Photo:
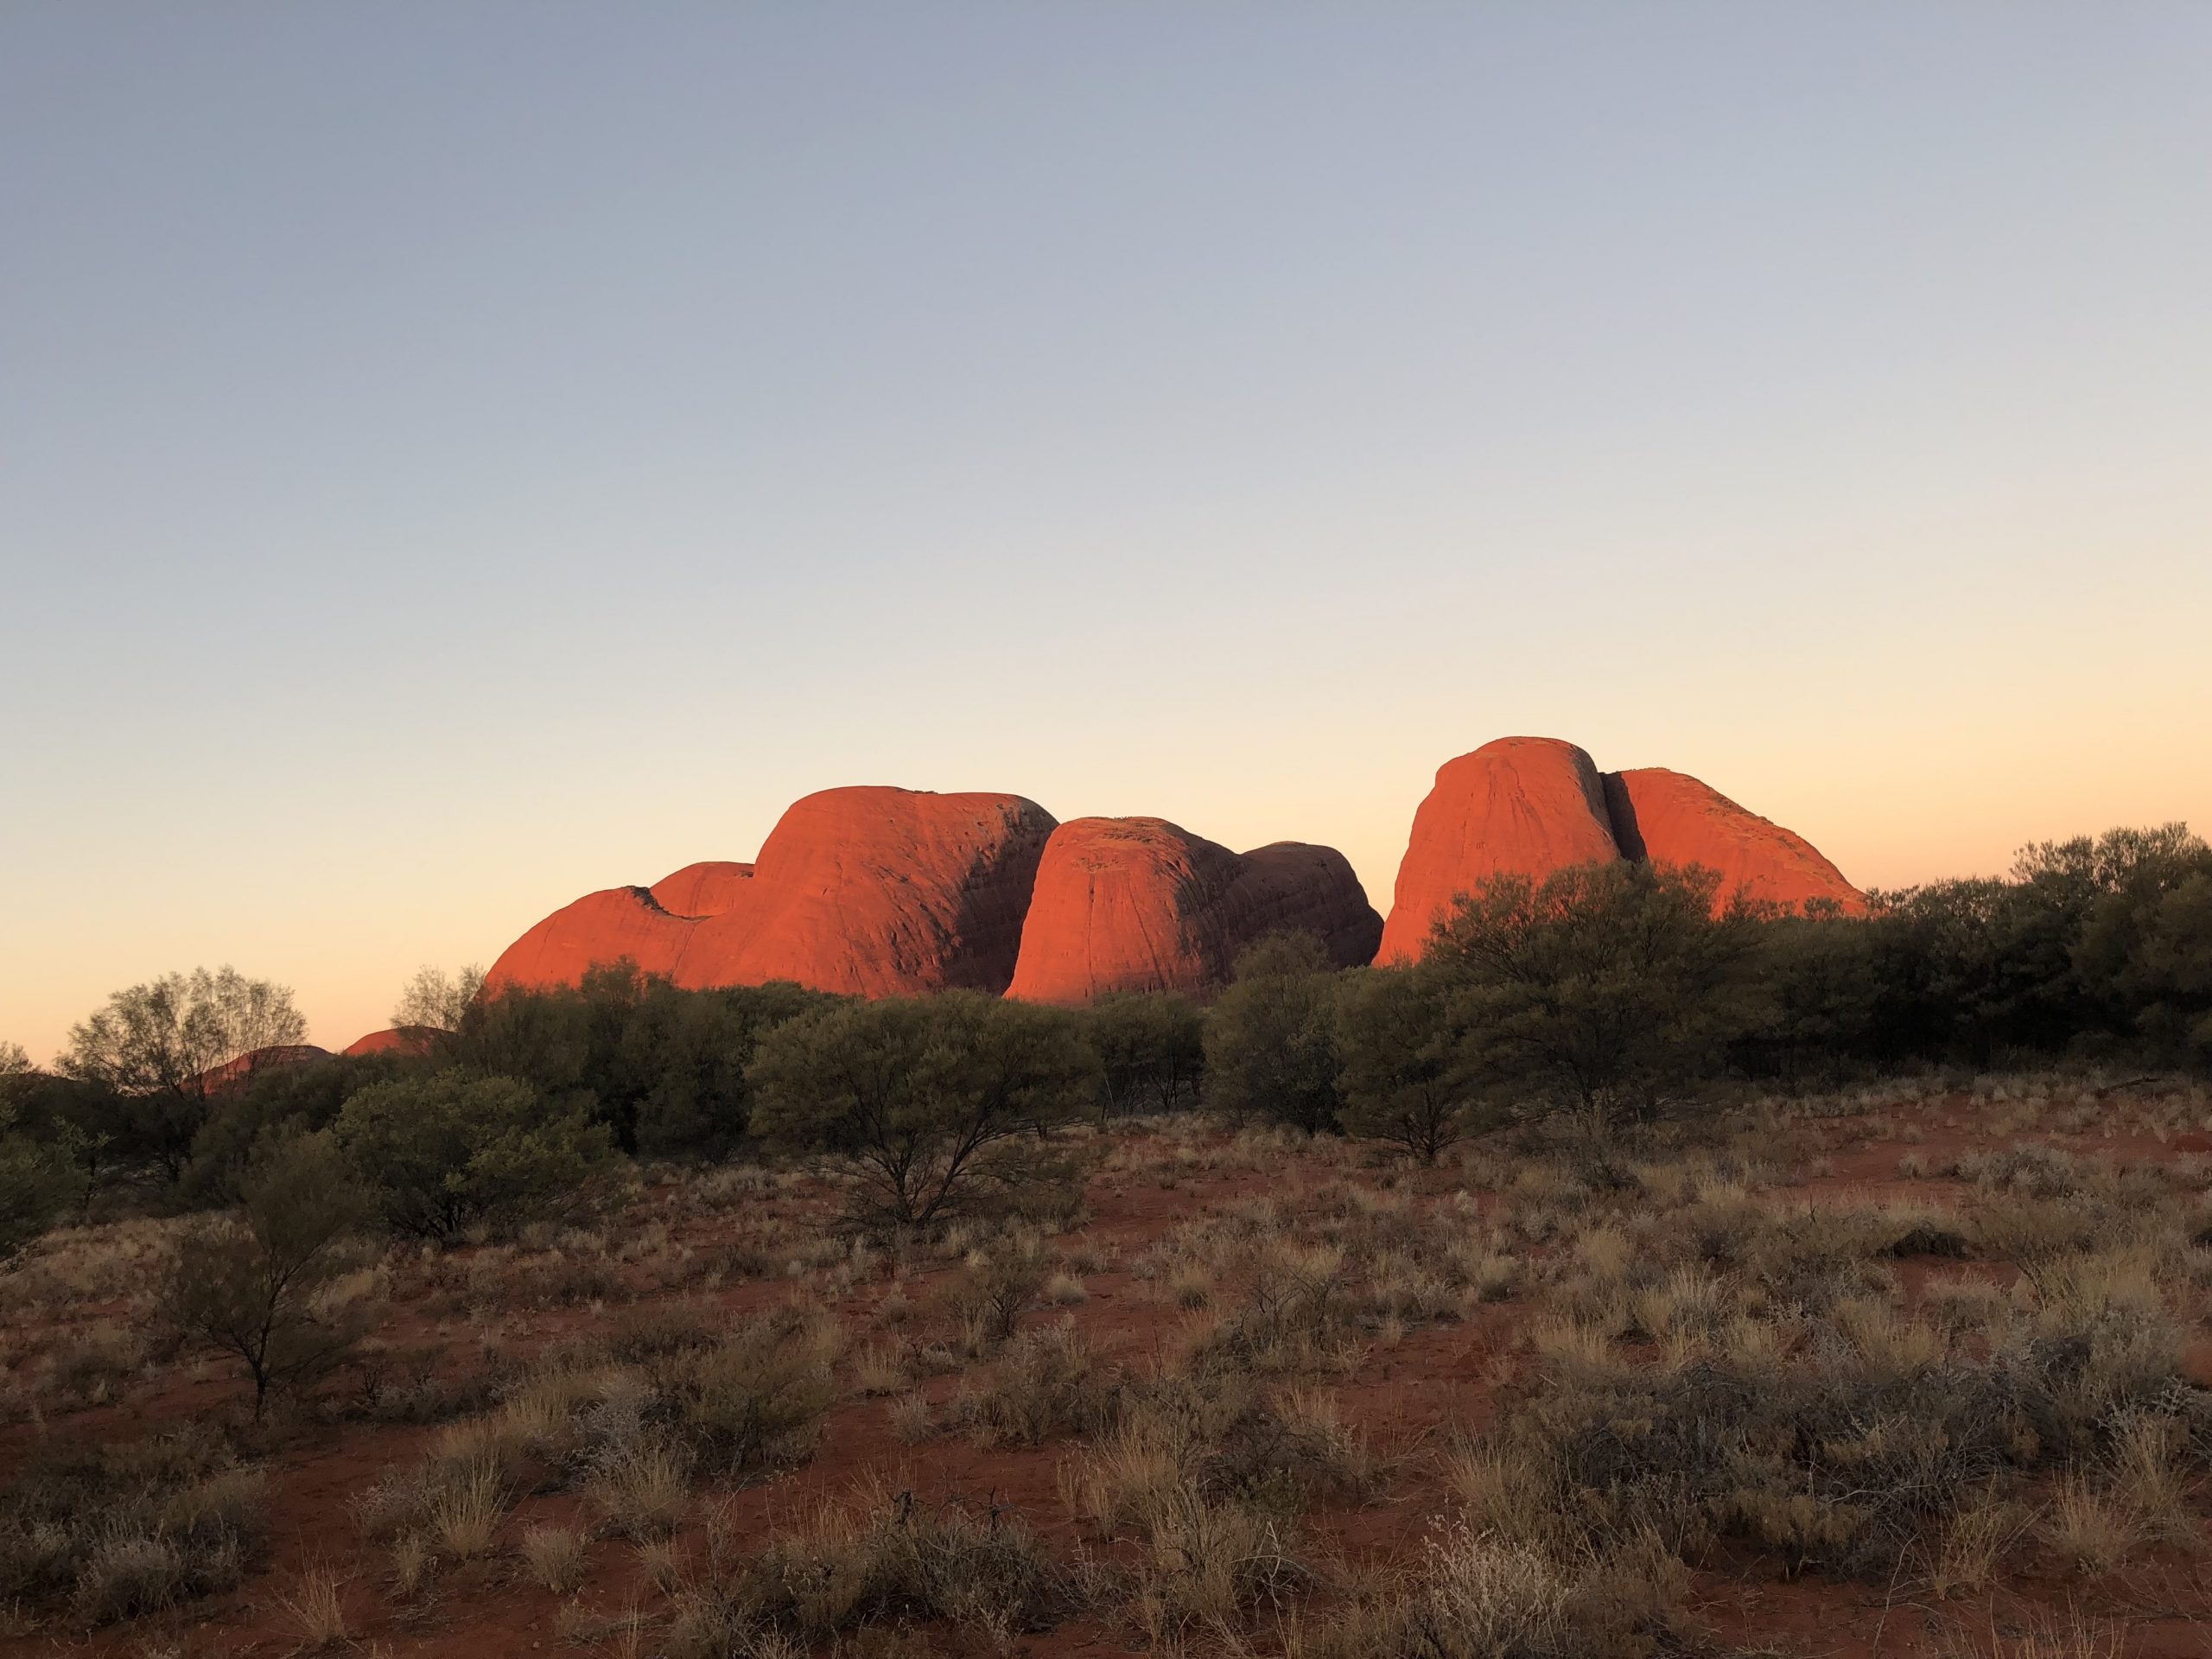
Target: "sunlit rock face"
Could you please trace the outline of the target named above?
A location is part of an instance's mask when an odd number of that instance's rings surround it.
[[[416,1025],[388,1028],[369,1033],[357,1039],[342,1051],[346,1056],[354,1057],[393,1053],[419,1056],[429,1052],[437,1038],[444,1033],[436,1027]]]
[[[1510,736],[1446,762],[1415,815],[1377,959],[1385,964],[1415,960],[1423,953],[1435,925],[1465,895],[1502,872],[1541,879],[1571,865],[1627,859],[1710,868],[1721,877],[1716,906],[1741,896],[1797,907],[1816,900],[1832,901],[1847,912],[1864,911],[1863,897],[1826,858],[1801,836],[1749,811],[1693,777],[1660,768],[1601,773],[1584,749],[1556,739]]]
[[[750,894],[754,866],[749,863],[709,861],[690,864],[657,882],[649,891],[655,903],[674,916],[696,918],[717,915],[735,907]]]
[[[1414,960],[1421,954],[1434,923],[1450,911],[1459,896],[1472,891],[1491,875],[1510,872],[1541,878],[1565,867],[1621,857],[1608,815],[1602,779],[1590,755],[1575,745],[1548,738],[1509,736],[1445,763],[1415,814],[1377,958],[1385,963]]]
[[[1114,992],[1171,990],[1208,998],[1226,983],[1237,952],[1262,934],[1279,926],[1301,928],[1318,935],[1339,966],[1362,965],[1371,959],[1382,925],[1345,860],[1333,849],[1284,842],[1241,855],[1163,819],[1093,817],[1071,821],[1056,829],[1044,849],[1009,995],[1042,1002],[1078,1006]]]
[[[1011,979],[1038,862],[1056,821],[1031,800],[995,793],[938,794],[880,786],[825,790],[788,808],[750,865],[715,861],[686,867],[651,888],[616,887],[588,895],[541,921],[504,952],[487,975],[487,989],[577,983],[590,965],[630,957],[642,969],[694,988],[788,980],[826,990],[868,995],[912,995],[958,987],[1001,992]]]
[[[788,808],[751,863],[713,860],[689,865],[653,884],[590,893],[536,924],[493,963],[486,989],[576,984],[591,966],[627,957],[645,971],[694,988],[788,980],[830,992],[877,996],[970,988],[1073,1006],[1121,990],[1173,989],[1208,997],[1225,984],[1238,951],[1272,928],[1311,931],[1340,966],[1414,961],[1459,898],[1501,872],[1542,878],[1567,866],[1625,859],[1708,866],[1722,878],[1716,905],[1739,896],[1795,907],[1827,900],[1851,912],[1864,909],[1862,895],[1809,843],[1686,775],[1658,768],[1602,773],[1585,750],[1558,739],[1509,736],[1445,763],[1415,814],[1387,924],[1378,918],[1345,859],[1332,849],[1286,841],[1239,853],[1159,817],[1081,818],[1063,825],[1030,799],[1001,792],[941,794],[875,785],[825,790]]]
[[[1617,840],[1624,855],[1673,865],[1699,864],[1719,873],[1721,881],[1716,902],[1726,903],[1734,895],[1799,908],[1812,901],[1830,901],[1848,914],[1864,912],[1864,896],[1806,839],[1737,804],[1694,777],[1662,767],[1605,773],[1606,799]]]

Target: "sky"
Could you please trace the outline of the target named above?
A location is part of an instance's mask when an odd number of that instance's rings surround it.
[[[1608,767],[1673,766],[1808,836],[1862,886],[2003,870],[2024,842],[2177,818],[2212,825],[2212,8],[2199,3],[1273,4],[185,4],[16,0],[0,7],[0,1033],[44,1060],[112,988],[206,963],[287,982],[326,1046],[376,1029],[418,965],[479,963],[579,893],[753,851],[787,802],[841,783],[1014,791],[1060,816],[1152,813],[1236,847],[1294,838],[1339,846],[1384,909],[1412,813],[1442,761],[1503,734],[1567,736]]]

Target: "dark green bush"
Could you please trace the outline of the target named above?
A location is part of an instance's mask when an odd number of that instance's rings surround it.
[[[1203,1076],[1205,1015],[1197,1003],[1178,992],[1116,993],[1101,998],[1082,1015],[1083,1036],[1099,1063],[1103,1102],[1109,1112],[1169,1111],[1197,1091]]]
[[[621,1168],[607,1127],[590,1122],[581,1109],[549,1106],[528,1084],[506,1077],[478,1077],[457,1069],[373,1085],[348,1098],[333,1128],[336,1139],[361,1174],[381,1219],[393,1230],[406,1236],[447,1241],[479,1224],[503,1230],[557,1212],[590,1196]]]
[[[1376,969],[1347,976],[1338,1002],[1338,1045],[1342,1059],[1340,1122],[1349,1134],[1391,1142],[1423,1164],[1433,1164],[1441,1154],[1487,1118],[1476,1079],[1465,1058],[1465,1033],[1453,1009],[1451,984],[1433,965],[1421,963],[1402,968]]]
[[[1046,1197],[1071,1174],[1064,1160],[1053,1157],[1046,1132],[1080,1109],[1094,1084],[1094,1064],[1069,1013],[968,992],[950,992],[928,999],[845,1002],[814,1010],[766,1033],[749,1074],[756,1096],[755,1129],[772,1143],[834,1156],[849,1179],[855,1219],[871,1225],[925,1226],[963,1214],[1020,1209]]]
[[[1620,862],[1569,867],[1538,882],[1515,874],[1491,877],[1441,921],[1424,959],[1466,1033],[1459,1050],[1470,1073],[1526,1108],[1568,1111],[1599,1131],[1624,1116],[1641,1116],[1715,1075],[1743,1015],[1732,994],[1758,924],[1738,910],[1713,913],[1719,876],[1701,869]]]
[[[623,1151],[663,1156],[727,1157],[748,1134],[753,1101],[747,1073],[761,1034],[799,1014],[834,1000],[788,982],[701,990],[683,989],[625,961],[593,967],[577,987],[505,990],[471,1003],[445,1050],[463,1066],[528,1081],[545,1099],[584,1111],[607,1128]]]
[[[234,1355],[253,1384],[257,1419],[272,1390],[299,1389],[327,1375],[346,1360],[377,1321],[374,1309],[362,1298],[341,1299],[334,1293],[338,1281],[370,1259],[359,1236],[372,1213],[358,1177],[327,1132],[310,1135],[292,1132],[267,1137],[241,1176],[238,1212],[197,1223],[179,1242],[162,1305],[188,1336]]]
[[[1208,1104],[1232,1119],[1268,1119],[1314,1133],[1335,1128],[1341,1100],[1334,1006],[1336,979],[1320,941],[1310,934],[1287,931],[1270,934],[1247,949],[1236,961],[1234,982],[1207,1016],[1204,1046]]]

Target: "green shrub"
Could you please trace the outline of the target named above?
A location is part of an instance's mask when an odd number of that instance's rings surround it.
[[[1757,924],[1742,911],[1713,913],[1719,876],[1708,870],[1618,862],[1566,868],[1539,882],[1519,874],[1492,876],[1440,922],[1425,960],[1440,977],[1467,1033],[1460,1052],[1471,1073],[1523,1104],[1572,1113],[1600,1134],[1623,1115],[1639,1116],[1715,1075],[1741,1015],[1728,996]]]
[[[357,1237],[371,1211],[354,1172],[327,1134],[277,1138],[265,1142],[242,1178],[240,1213],[200,1222],[182,1236],[172,1263],[163,1306],[186,1334],[236,1356],[255,1389],[255,1416],[260,1417],[271,1390],[308,1385],[340,1365],[375,1324],[375,1311],[364,1300],[339,1294],[339,1281],[366,1260]]]
[[[1208,1105],[1235,1119],[1261,1117],[1316,1133],[1337,1128],[1340,1065],[1334,1020],[1335,979],[1321,943],[1309,933],[1287,931],[1270,934],[1247,949],[1237,959],[1233,982],[1206,1018],[1204,1046]]]
[[[865,1224],[926,1226],[963,1214],[1030,1207],[1073,1178],[1068,1164],[1052,1155],[1046,1133],[1079,1109],[1093,1084],[1093,1064],[1068,1013],[969,992],[949,992],[930,999],[853,1001],[815,1010],[767,1033],[748,1075],[757,1093],[755,1127],[770,1141],[835,1157],[849,1179],[854,1217]]]
[[[1203,1074],[1205,1015],[1197,1004],[1178,992],[1117,993],[1099,998],[1082,1016],[1083,1037],[1099,1063],[1103,1103],[1110,1112],[1170,1111],[1198,1088]]]
[[[75,1185],[67,1160],[57,1149],[16,1131],[17,1110],[12,1099],[0,1097],[0,1271],[4,1271],[51,1225],[72,1197]]]
[[[1347,976],[1339,999],[1338,1021],[1343,1101],[1338,1117],[1348,1134],[1392,1142],[1427,1166],[1480,1122],[1484,1116],[1461,1056],[1462,1033],[1451,1007],[1450,987],[1435,968],[1417,964],[1410,967],[1376,969]]]
[[[447,1241],[479,1224],[507,1229],[575,1204],[613,1174],[621,1164],[606,1126],[591,1123],[581,1109],[550,1109],[529,1084],[510,1077],[474,1076],[455,1070],[372,1086],[348,1098],[334,1128],[336,1139],[359,1172],[385,1224],[401,1235]]]

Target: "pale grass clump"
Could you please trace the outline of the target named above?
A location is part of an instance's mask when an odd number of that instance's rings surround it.
[[[1286,1633],[1285,1659],[1634,1659],[1676,1644],[1669,1637],[1688,1575],[1677,1560],[1646,1534],[1628,1540],[1605,1558],[1576,1550],[1561,1554],[1528,1541],[1463,1522],[1439,1528],[1410,1567],[1377,1580],[1356,1581],[1344,1605],[1332,1608],[1326,1618],[1294,1619]]]
[[[896,1343],[880,1343],[861,1350],[854,1362],[855,1382],[863,1395],[874,1397],[899,1393],[907,1386],[910,1379],[910,1370],[904,1348]]]
[[[1949,1352],[1950,1343],[1939,1327],[1906,1315],[1892,1306],[1867,1298],[1849,1298],[1838,1302],[1829,1315],[1865,1366],[1875,1374],[1896,1377],[1924,1371],[1942,1363]]]
[[[1711,1340],[1726,1325],[1736,1308],[1736,1298],[1731,1287],[1703,1264],[1686,1262],[1673,1267],[1659,1282],[1637,1290],[1630,1297],[1634,1326],[1653,1339],[1679,1348]]]
[[[1214,1296],[1214,1281],[1212,1274],[1200,1263],[1190,1262],[1177,1266],[1168,1274],[1166,1287],[1168,1296],[1177,1306],[1192,1312],[1209,1306]]]
[[[964,1394],[957,1404],[953,1418],[984,1446],[1035,1446],[1058,1433],[1095,1433],[1115,1420],[1120,1403],[1117,1381],[1071,1321],[1021,1332],[1001,1352],[981,1390]]]
[[[2180,1425],[2171,1419],[2142,1414],[2126,1423],[2115,1440],[2109,1461],[2111,1490],[2115,1501],[2123,1505],[2145,1535],[2161,1543],[2193,1548],[2200,1546],[2202,1533],[2190,1504],[2182,1463],[2187,1439]]]
[[[550,1592],[563,1596],[572,1594],[582,1585],[585,1572],[587,1542],[583,1534],[573,1528],[552,1525],[534,1525],[525,1529],[521,1540],[521,1553],[531,1577]]]
[[[431,1496],[426,1516],[429,1536],[441,1556],[461,1563],[487,1554],[493,1548],[499,1525],[511,1502],[510,1492],[495,1465],[480,1461],[461,1465]]]
[[[2044,1522],[2044,1535],[2056,1553],[2086,1573],[2101,1576],[2120,1566],[2141,1541],[2141,1529],[2132,1510],[2114,1493],[2099,1491],[2082,1477],[2069,1477],[2061,1484]]]
[[[1465,1236],[1454,1242],[1446,1257],[1448,1274],[1475,1303],[1490,1303],[1506,1300],[1513,1295],[1522,1280],[1522,1263],[1507,1249],[1502,1234],[1493,1232],[1486,1236]]]
[[[903,1444],[915,1444],[928,1439],[936,1430],[931,1402],[919,1392],[912,1392],[902,1395],[893,1402],[890,1414],[893,1434]]]
[[[1936,1537],[1928,1573],[1929,1589],[1938,1599],[1984,1589],[1994,1580],[2008,1553],[2031,1522],[2031,1514],[2020,1504],[1999,1497],[1993,1482],[1981,1495],[1954,1511]]]
[[[1135,1570],[1126,1607],[1131,1622],[1157,1647],[1172,1647],[1192,1629],[1216,1630],[1233,1628],[1247,1611],[1263,1599],[1275,1599],[1310,1578],[1310,1572],[1293,1552],[1290,1529],[1286,1520],[1244,1506],[1208,1497],[1188,1481],[1179,1481],[1156,1494],[1140,1519],[1146,1554]]]
[[[1459,1439],[1448,1447],[1443,1459],[1446,1484],[1463,1506],[1467,1525],[1478,1533],[1489,1533],[1560,1548],[1567,1540],[1551,1474],[1522,1449],[1496,1441]]]
[[[614,1453],[585,1488],[585,1500],[604,1528],[621,1536],[640,1541],[664,1538],[680,1526],[689,1505],[691,1460],[681,1447],[657,1435],[645,1439]]]
[[[304,1573],[290,1593],[279,1596],[279,1601],[298,1638],[301,1651],[320,1652],[345,1642],[348,1634],[340,1576],[327,1568],[312,1568]]]

